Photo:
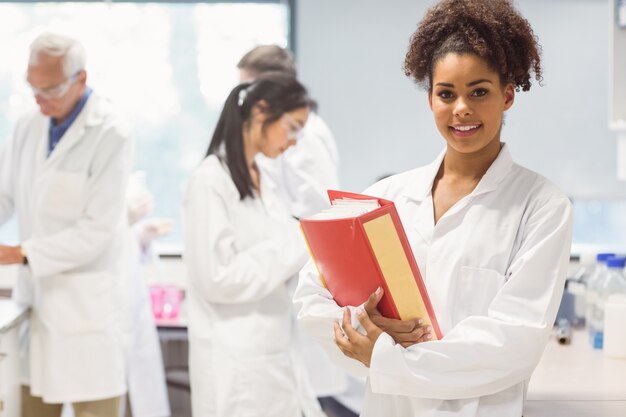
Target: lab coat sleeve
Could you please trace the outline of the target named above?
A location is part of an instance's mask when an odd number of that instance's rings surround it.
[[[276,229],[272,236],[244,249],[236,249],[235,234],[236,226],[229,215],[229,205],[219,184],[215,184],[215,180],[206,177],[192,179],[187,194],[184,211],[185,239],[185,261],[194,287],[199,290],[202,298],[209,302],[220,303],[242,303],[262,299],[293,276],[304,263],[306,259],[306,247],[295,220]]]
[[[30,269],[35,277],[51,276],[78,268],[93,261],[112,243],[126,220],[125,212],[125,193],[127,180],[130,173],[132,154],[132,142],[129,134],[115,127],[108,126],[103,133],[103,137],[95,154],[93,163],[85,185],[85,204],[81,217],[71,226],[55,234],[29,239],[21,244],[28,257]]]
[[[14,178],[13,165],[12,161],[14,160],[13,149],[13,141],[9,140],[2,148],[0,151],[0,226],[10,219],[14,211],[14,199],[13,184]]]
[[[375,344],[369,374],[371,388],[374,393],[447,400],[479,397],[495,393],[528,379],[539,360],[551,331],[562,294],[568,265],[571,242],[571,207],[569,201],[564,197],[553,199],[534,211],[522,227],[523,236],[518,250],[513,256],[507,272],[508,280],[492,300],[486,316],[470,316],[456,325],[442,340],[417,344],[406,349],[394,343],[388,335],[382,334]]]
[[[294,296],[294,304],[298,313],[298,321],[307,334],[318,342],[326,352],[328,356],[336,365],[357,376],[367,377],[367,368],[359,361],[346,357],[337,346],[334,341],[334,322],[342,323],[343,315],[343,309],[336,304],[331,294],[322,284],[315,266],[310,260],[300,273],[300,278]],[[351,312],[352,326],[364,334],[364,331],[357,320],[356,307],[348,306]]]

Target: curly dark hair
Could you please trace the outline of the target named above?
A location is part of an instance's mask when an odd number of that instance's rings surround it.
[[[424,18],[411,38],[404,64],[405,75],[412,77],[419,85],[429,90],[432,88],[432,77],[435,64],[448,53],[466,54],[471,53],[483,58],[493,70],[499,73],[502,85],[512,82],[517,90],[529,91],[531,84],[531,72],[534,72],[534,77],[541,85],[542,73],[540,58],[541,48],[528,21],[518,12],[509,0],[443,0],[428,10]]]

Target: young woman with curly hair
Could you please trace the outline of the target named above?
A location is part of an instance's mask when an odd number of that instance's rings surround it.
[[[369,380],[362,416],[464,416],[521,417],[528,381],[549,337],[562,294],[571,244],[571,208],[567,197],[545,178],[515,163],[501,138],[504,114],[513,106],[516,91],[530,89],[532,78],[541,82],[540,48],[529,24],[507,0],[444,0],[429,9],[411,40],[405,63],[405,72],[426,89],[436,125],[446,145],[437,159],[429,165],[381,180],[363,193],[395,201],[444,335],[441,340],[433,340],[431,328],[421,326],[418,320],[397,321],[381,317],[375,307],[384,292],[380,288],[362,306],[339,308],[321,282],[311,262],[303,269],[295,300],[302,324],[327,347],[328,353],[347,367],[363,373]]]

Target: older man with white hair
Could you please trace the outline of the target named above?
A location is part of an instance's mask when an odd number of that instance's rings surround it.
[[[119,415],[120,399],[126,391],[123,333],[123,293],[126,268],[123,250],[126,230],[125,189],[131,166],[131,141],[128,128],[115,113],[110,102],[99,96],[86,85],[85,54],[83,46],[75,39],[48,33],[40,36],[32,43],[26,76],[40,109],[24,115],[17,124],[13,137],[0,152],[0,225],[16,212],[21,244],[17,246],[0,245],[0,264],[21,264],[14,294],[15,299],[31,306],[28,365],[23,381],[22,416],[27,417],[60,416],[63,402],[72,403],[76,417],[114,417]]]

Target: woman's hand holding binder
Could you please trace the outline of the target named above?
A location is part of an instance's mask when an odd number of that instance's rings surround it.
[[[348,357],[359,361],[369,368],[374,346],[378,338],[384,331],[375,325],[369,318],[366,311],[362,308],[357,309],[357,317],[366,334],[364,335],[354,328],[351,323],[351,316],[349,308],[345,307],[341,327],[338,322],[334,322],[335,342],[344,355]]]
[[[384,293],[384,291],[380,286],[374,293],[373,292],[363,306],[370,320],[379,328],[384,332],[388,334],[393,338],[395,342],[406,348],[417,343],[428,341],[432,339],[432,326],[422,325],[424,321],[420,318],[405,320],[401,320],[384,317],[376,308]]]

